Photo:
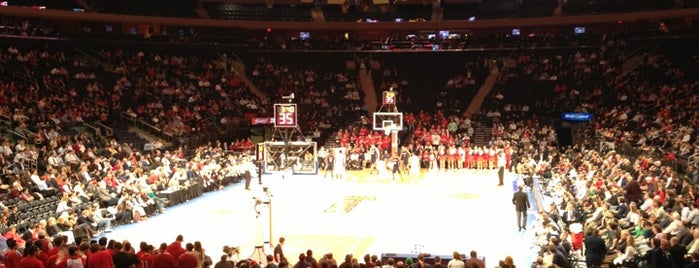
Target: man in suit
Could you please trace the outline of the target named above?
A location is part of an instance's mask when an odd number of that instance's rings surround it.
[[[517,222],[519,230],[526,229],[527,219],[527,211],[530,207],[529,199],[527,194],[523,192],[523,186],[519,185],[517,193],[516,191],[513,196],[512,201],[516,208]]]
[[[670,240],[670,245],[672,245],[668,248],[668,252],[672,261],[676,268],[677,267],[685,267],[686,263],[685,258],[687,251],[685,247],[679,244],[679,239],[676,237],[672,237]]]
[[[569,226],[571,224],[581,221],[581,217],[580,212],[576,209],[574,204],[571,202],[566,205],[566,208],[562,215],[562,219],[565,224]]]
[[[607,253],[607,248],[605,243],[603,239],[599,235],[599,230],[593,227],[592,233],[584,238],[585,256],[585,260],[588,267],[596,267],[601,266],[604,259]]]
[[[641,259],[647,261],[647,268],[660,268],[675,267],[672,261],[668,252],[669,244],[667,240],[663,239],[661,240],[654,237],[651,241],[653,249],[647,251],[646,254]]]

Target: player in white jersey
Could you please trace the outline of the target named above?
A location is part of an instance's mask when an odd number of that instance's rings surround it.
[[[334,160],[333,169],[333,174],[334,179],[339,180],[344,179],[345,174],[346,170],[345,166],[346,160],[346,155],[344,149],[340,148],[336,152]]]

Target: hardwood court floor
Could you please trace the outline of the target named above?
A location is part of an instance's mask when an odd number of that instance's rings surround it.
[[[422,171],[419,175],[400,179],[380,178],[366,171],[349,171],[344,180],[331,180],[320,175],[265,175],[262,180],[272,194],[272,240],[274,244],[280,236],[286,237],[285,254],[292,263],[296,262],[298,254],[310,248],[314,250],[316,258],[330,251],[340,260],[349,252],[360,259],[365,254],[424,252],[449,255],[455,250],[466,254],[473,249],[486,258],[486,267],[493,267],[508,254],[513,257],[517,266],[529,267],[534,253],[532,246],[533,236],[532,231],[518,232],[511,198],[513,193],[511,179],[507,179],[504,187],[497,187],[497,176],[495,171],[476,172],[468,170],[449,172]],[[106,236],[118,240],[129,239],[135,246],[142,240],[158,246],[161,242],[171,243],[177,234],[183,234],[186,242],[201,241],[214,261],[219,259],[223,245],[241,246],[241,256],[250,256],[259,242],[261,228],[267,228],[266,224],[256,220],[253,196],[260,194],[259,184],[250,191],[244,190],[242,184],[236,184],[168,209],[166,214],[153,217],[146,221],[117,228]],[[530,211],[530,224],[535,213]]]

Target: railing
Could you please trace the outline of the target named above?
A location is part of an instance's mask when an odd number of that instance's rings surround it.
[[[25,82],[33,84],[37,84],[37,79],[31,77],[24,73],[19,72],[17,71],[13,71],[12,76],[16,79],[20,79],[24,81]]]
[[[104,134],[108,137],[114,136],[113,135],[113,129],[110,127],[109,127],[98,121],[93,124],[95,125],[99,128],[104,130]]]
[[[121,112],[120,114],[120,118],[126,120],[127,120],[133,123],[135,125],[138,120],[138,119],[130,115],[125,112]]]
[[[10,117],[5,115],[0,115],[0,123],[4,125],[9,128],[12,125],[12,121]]]
[[[169,141],[173,142],[176,138],[174,134],[170,132],[163,130],[160,128],[143,120],[135,120],[137,127],[142,127],[155,133],[159,134],[163,136]]]
[[[652,141],[659,138],[664,137],[672,133],[673,132],[667,132],[667,130],[674,129],[678,126],[677,122],[676,124],[672,124],[665,127],[654,132],[658,134],[656,135],[650,139],[648,140],[651,141]]]
[[[25,140],[25,141],[29,141],[28,140],[27,136],[14,130],[10,129],[6,130],[15,136]]]
[[[23,134],[28,138],[27,141],[34,142],[36,139],[37,135],[36,133],[31,131],[28,129],[21,129],[23,130]]]
[[[171,142],[177,142],[178,138],[174,133],[164,130],[150,123],[145,121],[146,120],[136,118],[124,112],[120,112],[120,118],[126,120],[130,121],[134,126],[150,131],[159,135]],[[106,134],[110,136],[113,134],[113,130],[105,126],[101,123],[95,123],[107,130]]]
[[[85,122],[83,122],[83,125],[88,128],[92,129],[95,136],[97,137],[101,137],[102,135],[100,128],[95,126],[92,124]]]
[[[111,64],[107,63],[102,60],[97,58],[91,54],[78,48],[75,48],[75,52],[76,51],[80,53],[87,58],[94,64],[103,68],[106,70],[111,70],[112,68]],[[92,51],[97,54],[102,54],[93,50]]]

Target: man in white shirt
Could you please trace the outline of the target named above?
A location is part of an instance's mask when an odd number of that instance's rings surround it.
[[[58,168],[64,165],[63,158],[62,158],[55,154],[57,153],[52,153],[48,160],[49,164],[50,165],[55,168]]]
[[[72,150],[68,150],[64,158],[64,161],[72,165],[77,164],[79,164],[80,160],[77,156]]]
[[[0,148],[0,153],[2,153],[5,158],[12,156],[13,152],[13,151],[10,145],[9,146],[9,142],[5,142]]]
[[[96,228],[100,229],[104,228],[104,232],[111,232],[112,230],[112,225],[111,221],[114,220],[113,216],[111,217],[104,217],[103,212],[104,211],[100,208],[98,203],[94,203],[92,208],[93,208],[92,218],[95,223],[97,224]]]
[[[38,175],[38,173],[36,169],[34,169],[31,176],[30,177],[31,179],[36,185],[40,191],[46,191],[50,190],[50,189],[46,183],[45,181],[41,180],[41,179]]]

